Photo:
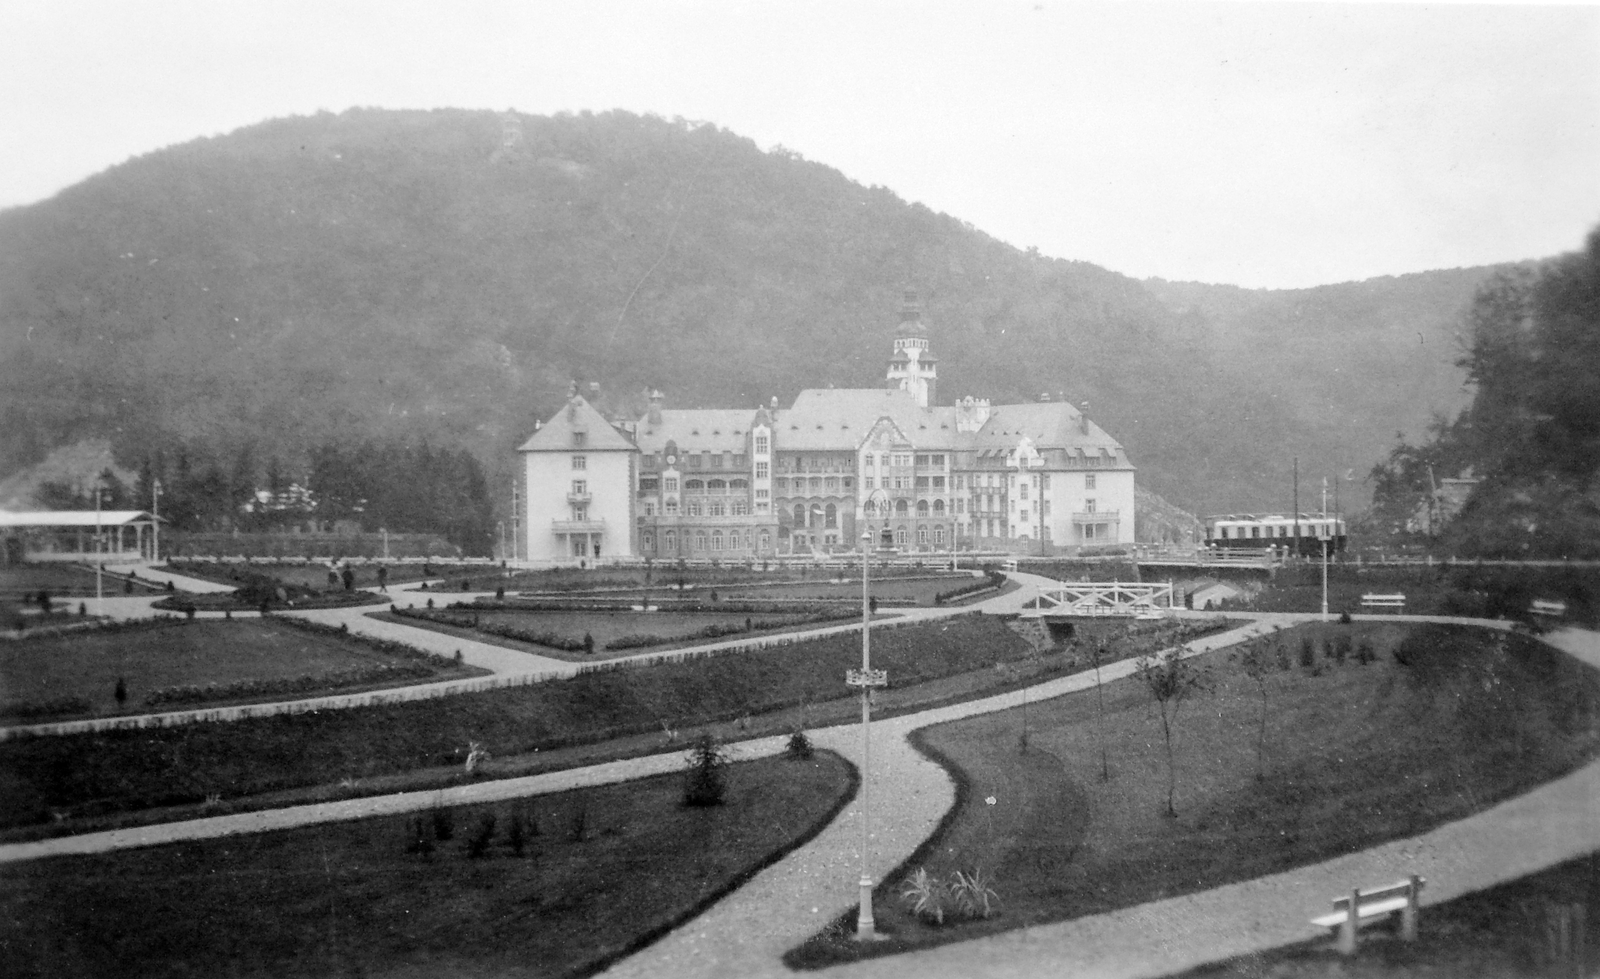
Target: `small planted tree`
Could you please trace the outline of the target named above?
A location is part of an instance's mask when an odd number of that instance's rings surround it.
[[[685,780],[683,801],[686,806],[703,807],[721,805],[726,789],[725,769],[728,763],[726,751],[708,731],[698,736],[689,752]]]
[[[1088,644],[1088,655],[1095,672],[1097,700],[1097,727],[1102,759],[1102,781],[1109,781],[1108,749],[1105,731],[1104,688],[1100,674],[1102,664],[1108,661],[1109,650],[1103,640],[1098,638]]]
[[[486,855],[493,838],[497,822],[496,818],[492,811],[485,811],[480,813],[466,841],[468,856],[472,858],[480,858]]]
[[[808,736],[804,730],[795,730],[790,736],[787,742],[785,754],[791,760],[808,760],[814,756],[814,748]]]
[[[1264,752],[1268,718],[1268,689],[1267,682],[1274,668],[1272,653],[1265,641],[1253,641],[1246,644],[1236,656],[1245,675],[1256,685],[1260,698],[1259,728],[1256,748],[1257,766],[1256,779],[1264,778]]]
[[[114,692],[114,696],[119,709],[124,706],[128,695],[124,678],[119,676],[116,682]]]
[[[595,641],[591,633],[586,632],[583,639],[583,650],[586,655],[592,655],[595,650]]]
[[[1166,803],[1167,816],[1176,817],[1174,798],[1175,794],[1174,727],[1183,702],[1210,689],[1209,675],[1182,656],[1182,650],[1179,646],[1157,655],[1140,657],[1136,662],[1136,674],[1157,706],[1162,727],[1168,766],[1168,783]]]

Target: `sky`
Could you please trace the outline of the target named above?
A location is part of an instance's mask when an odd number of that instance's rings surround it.
[[[616,109],[711,122],[770,147],[780,146],[963,220],[1010,244],[1135,275],[1282,288],[1553,255],[1576,249],[1600,219],[1600,5],[1498,6],[1349,3],[1109,3],[810,0],[803,2],[529,2],[372,0],[0,0],[0,208],[32,203],[133,156],[277,117],[356,107],[513,109],[531,114]]]

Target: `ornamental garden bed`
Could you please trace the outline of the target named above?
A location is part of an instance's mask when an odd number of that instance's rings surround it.
[[[225,975],[329,975],[378,974],[584,976],[654,939],[815,835],[855,793],[855,772],[834,754],[819,752],[807,760],[769,759],[729,766],[722,805],[685,807],[682,776],[671,775],[523,800],[86,856],[53,858],[8,866],[0,881],[0,959],[10,977]]]
[[[96,576],[93,566],[59,562],[9,564],[0,568],[0,600],[37,605],[37,596],[42,590],[54,599],[94,597],[97,593]],[[143,596],[163,591],[163,587],[120,570],[114,565],[108,565],[99,585],[108,598],[130,594]]]
[[[0,643],[0,688],[7,698],[0,705],[0,723],[26,723],[308,696],[324,692],[374,688],[483,673],[405,646],[349,635],[333,628],[272,617],[231,620],[162,620],[106,625],[91,630]]]
[[[1574,769],[1600,752],[1600,681],[1594,672],[1528,637],[1467,627],[1360,624],[1299,627],[1256,642],[1267,662],[1265,739],[1261,725],[1261,688],[1244,672],[1240,650],[1195,658],[1194,667],[1209,671],[1213,689],[1184,705],[1175,722],[1174,769],[1168,769],[1161,723],[1153,701],[1138,677],[1106,685],[1102,723],[1095,690],[1028,705],[1026,751],[1021,750],[1021,708],[919,731],[918,744],[948,767],[958,781],[958,804],[936,835],[876,891],[876,918],[892,940],[863,948],[846,939],[845,921],[785,957],[791,966],[812,967],[1108,911],[1285,870],[1431,829]],[[980,872],[996,896],[989,918],[964,913],[949,886],[957,873]],[[902,898],[920,870],[946,913],[942,926]],[[1167,815],[1169,770],[1173,773],[1175,816]]]

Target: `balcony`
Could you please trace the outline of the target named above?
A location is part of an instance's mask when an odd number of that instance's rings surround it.
[[[606,522],[602,520],[558,520],[552,520],[552,531],[557,534],[603,534],[606,529]]]
[[[577,505],[588,505],[592,500],[592,493],[585,491],[583,492],[570,492],[566,495],[567,503]]]
[[[1101,510],[1100,511],[1076,512],[1071,515],[1072,522],[1076,524],[1120,522],[1120,510]]]

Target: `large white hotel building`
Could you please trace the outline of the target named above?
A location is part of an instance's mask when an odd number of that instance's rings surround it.
[[[914,293],[907,293],[883,389],[804,389],[789,407],[693,410],[667,409],[657,391],[639,419],[610,422],[578,392],[519,449],[524,457],[519,557],[537,561],[627,557],[744,559],[860,550],[864,532],[877,547],[915,553],[973,549],[1072,551],[1087,545],[1128,544],[1134,541],[1134,470],[1120,444],[1063,399],[1004,405],[968,397],[945,407],[937,404],[937,365]]]

